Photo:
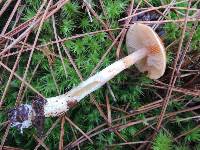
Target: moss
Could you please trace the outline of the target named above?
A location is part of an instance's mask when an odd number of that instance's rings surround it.
[[[114,101],[113,95],[110,94],[106,85],[94,93],[95,99],[100,105],[103,112],[107,116],[106,102],[105,97],[107,94],[112,107],[111,112],[113,120],[124,116],[128,113],[134,113],[136,109],[141,109],[145,105],[166,96],[166,91],[147,86],[153,84],[159,84],[147,78],[145,74],[139,73],[135,67],[131,67],[113,79],[109,83],[117,101]],[[80,79],[70,62],[61,43],[59,43],[64,62],[64,66],[67,71],[66,76],[62,61],[56,56],[50,55],[50,53],[59,54],[58,49],[56,44],[48,44],[46,54],[44,51],[45,47],[40,47],[40,51],[35,49],[27,77],[27,81],[32,78],[30,84],[45,96],[50,97],[58,94],[55,85],[50,68],[51,64],[60,93],[64,93],[80,83]],[[78,68],[84,79],[88,78],[91,72],[112,43],[107,32],[103,32],[97,34],[84,36],[76,39],[68,40],[63,43],[66,47]],[[85,7],[82,7],[82,1],[74,0],[62,7],[55,15],[55,19],[57,32],[60,38],[67,38],[79,34],[88,33],[104,29],[102,25],[96,18],[92,16],[93,21],[91,22]],[[99,112],[93,102],[87,97],[74,108],[67,112],[73,122],[81,128],[84,132],[88,132],[105,123],[104,119]],[[92,1],[92,7],[104,22],[107,20],[110,24],[110,28],[115,28],[122,27],[123,23],[117,21],[125,16],[131,0],[102,0],[104,4],[104,10],[108,15],[104,16],[98,0]],[[118,132],[128,141],[138,141],[147,139],[152,133],[150,129],[146,130],[136,137],[134,137],[137,132],[148,125],[152,125],[156,121],[146,121],[146,118],[159,115],[161,109],[154,109],[146,113],[144,112],[132,117],[113,122],[113,125],[121,125],[141,119],[145,120],[142,124],[131,126]],[[183,148],[179,145],[186,143],[194,144],[198,148],[199,136],[199,130],[195,131],[185,137],[184,140],[180,140],[178,144],[173,143],[171,135],[165,133],[165,131],[160,132],[153,143],[153,149],[157,150],[162,149],[187,149],[187,145]],[[31,149],[38,144],[32,135],[37,133],[36,129],[32,128],[26,129],[22,136],[15,128],[11,128],[5,145],[20,147],[26,149]],[[93,137],[94,145],[87,141],[81,143],[81,149],[104,149],[108,145],[125,142],[110,129]],[[0,122],[7,121],[6,111],[14,106],[21,82],[14,77],[11,82],[5,98],[5,104],[0,111]],[[192,120],[182,123],[179,119],[192,116],[192,113],[176,115],[175,123],[169,123],[164,121],[164,126],[173,136],[177,136],[185,131],[187,131],[194,127],[197,123]],[[181,34],[179,26],[172,23],[168,23],[161,29],[165,31],[163,40],[166,46],[179,39]],[[20,19],[19,24],[31,19],[37,12],[42,2],[38,0],[28,0],[21,3],[26,6]],[[45,44],[52,41],[56,41],[52,25],[52,17],[44,22],[37,45]],[[51,149],[58,149],[60,137],[60,121],[46,139],[45,144]],[[83,135],[66,121],[64,127],[65,131],[64,142],[66,144],[72,142]],[[186,104],[191,101],[197,106],[199,100],[193,100],[193,96],[185,96],[183,102],[170,102],[168,107],[167,112],[174,112],[181,109],[188,108]],[[193,37],[188,57],[197,56],[199,51],[200,28],[198,27]],[[116,47],[114,46],[106,57],[103,62],[97,70],[98,71],[107,66],[116,60]],[[167,50],[167,65],[172,68],[178,47],[177,42]],[[16,73],[22,77],[29,57],[29,52],[25,52],[21,57]],[[0,68],[3,73],[0,76],[0,95],[2,95],[8,80],[10,74],[5,70]],[[28,88],[22,102],[31,104],[31,100],[37,95]],[[47,118],[45,121],[44,131],[47,132],[57,118]],[[171,73],[171,69],[168,68],[164,77],[160,81],[167,83],[170,79]],[[179,15],[172,10],[167,16],[174,20],[179,19]],[[36,27],[30,35],[28,42],[32,44],[34,40],[37,29]],[[188,80],[184,78],[178,78],[178,86],[183,87]],[[10,9],[0,22],[0,30],[8,17]],[[8,66],[12,68],[16,56],[9,57]],[[148,1],[154,6],[161,6],[161,1],[155,0]],[[189,67],[184,69],[199,69],[198,66],[190,62]],[[0,126],[0,140],[2,138],[6,128]],[[125,56],[126,54],[125,43],[122,43],[122,50]],[[33,78],[32,77],[35,66],[40,64]],[[107,125],[93,132],[94,133],[109,127]],[[162,4],[169,4],[170,0],[163,0]],[[144,2],[142,2],[141,7],[150,7]],[[112,32],[115,37],[119,34],[118,30]],[[188,32],[184,41],[184,47],[189,36]],[[176,5],[180,7],[186,7],[187,3]],[[122,149],[125,147],[117,146],[113,149]],[[191,23],[187,27],[189,28],[193,27]],[[173,95],[180,96],[178,92]],[[135,8],[139,1],[136,0]],[[126,149],[131,149],[127,145]],[[13,8],[12,4],[9,8]],[[117,108],[121,110],[113,109]]]

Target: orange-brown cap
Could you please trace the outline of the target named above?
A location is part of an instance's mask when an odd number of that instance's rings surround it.
[[[129,53],[132,53],[137,50],[140,49],[144,48],[148,50],[147,55],[146,57],[140,60],[136,63],[136,67],[142,72],[148,72],[148,77],[152,79],[157,79],[161,77],[164,74],[166,66],[166,56],[165,49],[161,40],[159,37],[152,28],[146,25],[137,23],[132,25],[131,25],[127,33],[126,38],[126,45]]]

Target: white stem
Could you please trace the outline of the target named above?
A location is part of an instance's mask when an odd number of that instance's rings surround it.
[[[113,78],[122,71],[126,69],[134,64],[146,56],[148,52],[145,48],[138,50],[131,54],[121,59],[110,65],[98,73],[97,73],[85,81],[84,81],[79,85],[68,92],[68,93],[61,95],[55,97],[47,98],[47,102],[44,106],[44,113],[45,117],[54,116],[56,116],[68,110],[69,108],[89,94],[103,86],[104,84]]]

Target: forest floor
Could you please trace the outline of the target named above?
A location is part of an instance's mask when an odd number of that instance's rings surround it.
[[[141,150],[145,149],[162,150],[200,150],[200,143],[200,49],[200,0],[194,0],[70,0],[0,0],[0,149],[11,149],[15,150],[24,149],[98,149],[133,149]],[[152,27],[159,36],[164,44],[167,57],[167,65],[165,73],[161,78],[154,80],[149,79],[145,73],[140,73],[134,65],[122,72],[104,86],[85,98],[70,110],[58,117],[47,117],[41,131],[33,127],[24,129],[22,134],[18,128],[12,126],[7,113],[15,107],[24,104],[29,104],[40,95],[46,98],[65,93],[97,72],[128,54],[126,47],[126,33],[130,25],[136,23],[141,23]],[[44,132],[41,136],[39,132]]]

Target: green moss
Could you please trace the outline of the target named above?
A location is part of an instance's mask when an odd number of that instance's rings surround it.
[[[153,146],[153,150],[172,150],[172,142],[171,138],[167,135],[161,132],[160,132],[157,136],[154,142]]]
[[[148,79],[144,73],[138,73],[137,67],[131,67],[111,80],[109,83],[117,101],[115,101],[105,86],[94,92],[95,100],[100,104],[105,104],[101,108],[107,117],[106,101],[105,97],[107,93],[111,106],[116,107],[131,113],[144,105],[166,96],[167,93],[145,85],[154,84],[152,80]],[[98,63],[103,55],[112,43],[107,32],[104,32],[93,35],[89,35],[71,40],[65,41],[64,44],[71,55],[75,63],[83,76],[84,80],[88,78],[91,72]],[[75,0],[67,4],[59,11],[55,14],[55,18],[57,33],[61,38],[67,38],[77,34],[88,33],[104,29],[102,25],[96,18],[92,16],[93,22],[90,21],[87,11],[82,6],[82,1]],[[50,63],[46,55],[41,51],[35,49],[29,71],[28,70],[27,80],[31,78],[34,69],[37,64],[41,62],[30,84],[45,96],[50,97],[58,94],[53,79],[51,72],[49,68]],[[88,132],[106,122],[88,96],[74,108],[67,112],[72,121],[81,128],[84,132]],[[61,44],[59,44],[64,61],[64,65],[67,71],[66,76],[62,61],[56,56],[52,58],[52,67],[58,87],[61,93],[65,93],[72,88],[80,83],[80,79],[70,62]],[[125,17],[131,0],[104,0],[104,9],[108,15],[104,16],[98,1],[94,0],[92,3],[92,7],[103,21],[108,20],[110,24],[110,28],[116,28],[121,27],[122,22],[118,22],[119,19]],[[150,125],[155,122],[146,121],[147,117],[155,116],[160,114],[160,109],[155,109],[146,113],[142,113],[133,117],[114,122],[113,125],[120,124],[124,124],[130,121],[143,120],[142,124],[131,126],[118,132],[128,141],[138,141],[147,139],[151,134],[150,129],[146,130],[136,137],[133,137],[135,133],[139,131],[145,126]],[[200,138],[199,130],[196,130],[188,135],[174,147],[172,137],[163,131],[158,134],[153,144],[153,150],[163,150],[178,149],[186,150],[188,146],[179,146],[185,142],[195,143],[197,148],[199,147],[198,143]],[[23,136],[15,128],[11,128],[7,139],[6,144],[10,146],[14,146],[26,149],[31,149],[35,147],[37,143],[32,135],[37,133],[36,128],[25,129]],[[93,137],[94,145],[87,141],[80,145],[82,149],[105,149],[105,146],[124,142],[115,133],[109,130]],[[15,78],[13,78],[5,98],[5,108],[1,108],[0,118],[0,122],[7,121],[6,111],[14,106],[21,82]],[[167,123],[163,125],[175,136],[189,130],[196,125],[192,120],[182,123],[181,119],[193,115],[190,113],[177,115],[174,123]],[[43,25],[37,44],[45,44],[51,41],[55,41],[55,37],[52,25],[52,18],[48,18]],[[22,16],[19,21],[21,23],[31,19],[37,12],[42,2],[38,0],[28,0],[23,2],[26,6]],[[164,25],[165,34],[164,38],[164,42],[166,46],[179,39],[181,34],[179,27],[173,23],[169,23]],[[58,149],[60,134],[60,121],[44,142],[51,149]],[[65,131],[64,144],[70,143],[83,135],[77,130],[72,131],[71,125],[66,121],[64,127]],[[168,107],[167,112],[173,112],[184,108],[188,108],[184,105],[194,97],[192,96],[186,96],[183,102],[170,102]],[[116,60],[116,47],[113,47],[100,66],[96,71],[98,72]],[[200,29],[198,27],[191,43],[191,53],[199,53],[199,47]],[[167,65],[172,67],[178,46],[175,44],[167,50]],[[29,55],[29,53],[23,53],[18,67],[16,73],[23,76]],[[5,71],[0,76],[0,93],[3,93],[10,74]],[[28,89],[23,100],[26,103],[30,103],[35,96],[35,93]],[[125,116],[124,112],[117,110],[111,109],[111,115],[113,120]],[[44,130],[45,134],[55,121],[55,118],[46,118]],[[51,44],[48,47],[52,53],[58,54],[58,49],[56,44]],[[169,12],[168,17],[175,20],[180,17],[174,12]],[[147,1],[154,6],[160,6],[162,1],[156,0]],[[33,43],[37,29],[34,29],[30,36],[29,43]],[[0,139],[2,139],[5,129],[4,127],[0,127]],[[184,79],[180,78],[177,85],[184,86]],[[113,149],[130,149],[130,147],[117,146]],[[127,54],[124,42],[122,45],[122,51]],[[160,80],[167,83],[169,78],[166,77]],[[149,7],[143,1],[140,7]],[[112,31],[115,37],[119,34],[119,31]],[[14,61],[9,61],[9,67],[12,68]],[[186,3],[177,5],[177,6],[186,7]],[[167,4],[171,1],[163,0],[162,3]],[[189,39],[189,34],[187,33],[185,40]],[[138,4],[139,0],[135,0],[136,4]],[[10,60],[14,60],[15,57],[11,57]],[[167,70],[167,74],[172,73]],[[191,22],[188,27],[192,26]],[[104,126],[106,129],[108,126]]]

